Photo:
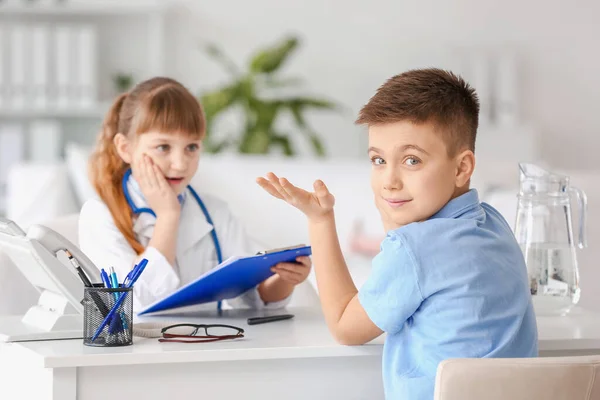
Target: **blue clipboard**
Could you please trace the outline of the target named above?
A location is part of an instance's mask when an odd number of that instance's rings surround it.
[[[253,288],[273,274],[271,267],[281,262],[294,262],[298,256],[311,256],[311,246],[303,246],[290,249],[268,252],[247,257],[231,257],[218,266],[202,275],[194,281],[180,288],[175,292],[149,306],[137,314],[140,315],[177,308],[228,299],[234,298]]]

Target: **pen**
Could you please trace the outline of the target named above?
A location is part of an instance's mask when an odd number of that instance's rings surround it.
[[[126,286],[138,272],[139,268],[146,265],[147,263],[147,259],[143,259],[140,263],[135,265],[132,270],[130,270],[123,282],[123,286]]]
[[[114,267],[111,267],[111,273],[110,277],[111,277],[112,288],[118,288],[119,286],[118,280]]]
[[[122,293],[117,301],[108,314],[97,329],[93,336],[91,340],[92,342],[96,339],[113,316],[124,300],[127,293]],[[128,288],[132,287],[143,271],[148,263],[148,259],[143,259],[137,267],[137,271],[130,280],[125,287]]]
[[[85,287],[91,287],[93,286],[91,282],[83,270],[81,266],[71,253],[66,249],[64,249],[65,253],[67,256],[70,262],[75,268],[79,276],[83,282]],[[98,295],[97,293],[90,293],[92,299],[103,317],[104,317],[109,313],[109,309]]]
[[[112,284],[109,276],[104,269],[101,269],[100,275],[102,280],[105,287],[109,289],[112,288]],[[114,332],[120,328],[119,326],[115,325],[117,322],[117,320],[112,320],[109,329],[110,333]],[[115,301],[119,300],[118,299],[118,294],[114,292]]]
[[[119,288],[119,284],[117,275],[113,267],[110,268],[111,272],[110,276],[111,280],[111,287],[114,288]],[[128,329],[127,321],[126,321],[124,313],[120,313],[122,323],[125,330]],[[119,298],[119,295],[116,291],[115,293],[113,293],[116,302]]]
[[[258,317],[248,318],[247,321],[248,325],[254,325],[284,320],[290,319],[294,317],[294,315],[290,314],[281,314],[283,315],[278,315],[263,317]]]
[[[131,284],[136,281],[141,274],[145,268],[148,262],[148,260],[144,258],[141,261],[132,272],[132,275],[130,279],[131,283]]]
[[[83,270],[81,266],[78,262],[69,251],[65,249],[64,251],[68,258],[71,264],[73,265],[77,272],[85,287],[92,287],[92,283],[91,282]]]
[[[108,275],[104,269],[101,269],[101,273],[100,273],[103,283],[106,288],[112,288],[112,285],[110,279]]]

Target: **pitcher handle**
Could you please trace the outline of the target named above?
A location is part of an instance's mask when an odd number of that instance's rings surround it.
[[[572,186],[569,190],[570,192],[575,194],[578,200],[579,208],[579,234],[578,247],[581,249],[587,247],[586,224],[587,202],[587,197],[585,193],[581,190]]]

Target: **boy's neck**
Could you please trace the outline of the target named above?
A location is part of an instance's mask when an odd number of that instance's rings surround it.
[[[467,184],[461,187],[459,187],[455,188],[455,189],[452,196],[450,200],[454,199],[466,193],[470,190],[469,183],[467,183]]]

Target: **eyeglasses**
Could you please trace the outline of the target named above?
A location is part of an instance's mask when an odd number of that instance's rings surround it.
[[[161,331],[163,338],[159,339],[159,342],[201,343],[204,342],[211,342],[230,339],[244,338],[244,330],[235,326],[215,324],[208,325],[186,324],[177,324],[162,328]],[[200,334],[204,331],[204,335]]]

